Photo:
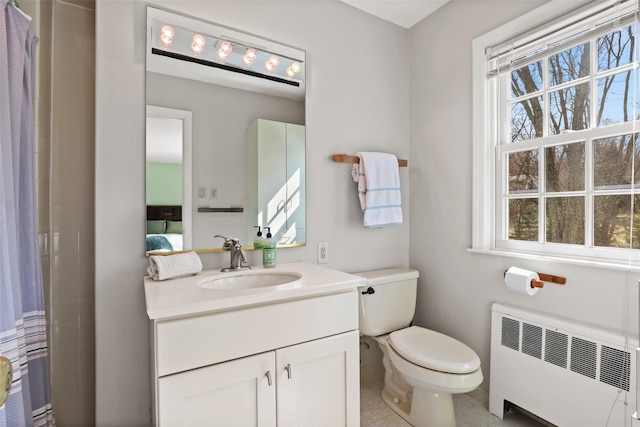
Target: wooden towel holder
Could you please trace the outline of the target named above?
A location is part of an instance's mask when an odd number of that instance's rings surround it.
[[[345,163],[349,163],[353,164],[355,163],[359,163],[360,159],[359,157],[350,155],[342,154],[333,154],[332,158],[334,162]],[[398,159],[398,163],[399,167],[407,167],[408,165],[408,160]]]
[[[540,280],[532,279],[530,284],[532,288],[543,288],[544,284],[543,282],[549,282],[557,284],[562,285],[566,284],[566,277],[557,276],[543,273],[537,273]],[[505,270],[504,274],[506,277],[507,270]]]

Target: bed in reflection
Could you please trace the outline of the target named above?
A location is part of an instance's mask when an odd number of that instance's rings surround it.
[[[146,248],[147,252],[162,252],[179,251],[183,250],[182,219],[182,206],[151,206],[147,205],[147,221]]]

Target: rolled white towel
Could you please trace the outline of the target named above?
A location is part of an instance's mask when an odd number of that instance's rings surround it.
[[[198,274],[202,271],[202,265],[200,257],[193,251],[183,253],[163,256],[155,255],[149,257],[149,265],[147,271],[149,275],[155,280],[159,281]]]

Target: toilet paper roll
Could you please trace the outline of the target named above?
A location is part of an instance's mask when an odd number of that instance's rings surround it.
[[[539,288],[531,286],[531,280],[539,280],[539,275],[535,272],[515,267],[510,267],[505,274],[505,281],[507,288],[515,292],[531,296],[536,294]]]

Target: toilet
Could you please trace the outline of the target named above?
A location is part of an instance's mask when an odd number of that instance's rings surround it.
[[[467,393],[477,388],[483,380],[479,357],[471,348],[456,339],[432,330],[410,325],[415,313],[418,271],[406,268],[391,268],[379,270],[353,273],[366,279],[358,289],[359,307],[359,328],[362,335],[370,337],[377,342],[383,354],[383,364],[385,372],[382,396],[384,402],[409,423],[416,427],[456,427],[452,396],[456,393]]]

